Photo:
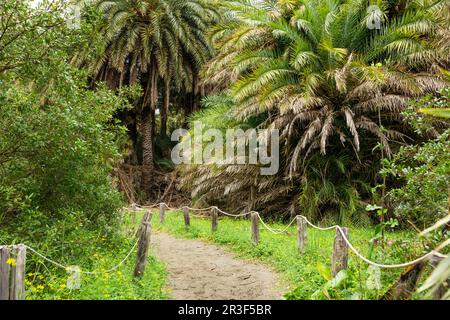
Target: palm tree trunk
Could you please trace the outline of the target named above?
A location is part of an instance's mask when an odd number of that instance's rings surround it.
[[[164,102],[163,106],[161,109],[161,122],[160,133],[161,137],[165,137],[167,134],[167,118],[169,109],[170,101],[170,81],[166,81],[165,83]]]
[[[154,116],[154,112],[155,111],[148,107],[143,110],[141,118],[142,143],[143,151],[142,176],[141,187],[144,192],[149,196],[152,184],[154,165],[153,140],[153,130],[152,126],[153,122],[152,119]]]
[[[198,79],[199,77],[197,73],[195,73],[193,77],[192,88],[192,106],[191,111],[193,112],[197,112],[199,109],[199,99],[198,92],[199,94]]]
[[[155,111],[158,99],[158,92],[157,85],[158,77],[156,68],[152,68],[143,101],[143,107],[141,117],[141,124],[143,152],[141,187],[142,191],[146,194],[149,199],[151,195],[152,182],[154,173],[154,134],[155,130],[154,126],[155,120]]]
[[[133,149],[131,154],[128,160],[131,165],[135,166],[139,164],[138,157],[138,125],[137,123],[139,119],[138,120],[138,116],[135,111],[136,110],[134,110],[130,112],[131,123],[127,126],[128,128],[129,135],[132,141],[132,147]]]

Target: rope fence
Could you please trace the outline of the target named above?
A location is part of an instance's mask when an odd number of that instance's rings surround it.
[[[117,265],[107,270],[103,271],[96,271],[90,272],[81,270],[80,273],[88,275],[97,275],[111,273],[116,270],[127,261],[135,249],[138,243],[137,239],[134,244],[127,254],[126,255],[124,259],[120,261]],[[66,270],[70,270],[71,266],[65,266],[45,256],[37,251],[31,247],[27,245],[25,245],[27,249],[41,258],[50,263],[62,269]]]
[[[57,267],[65,270],[69,275],[66,284],[68,289],[79,289],[81,285],[81,274],[88,275],[98,275],[112,273],[125,263],[130,257],[138,246],[138,251],[135,272],[135,277],[141,277],[144,271],[147,260],[151,226],[150,224],[151,212],[145,214],[140,227],[136,232],[134,236],[138,236],[132,247],[121,261],[116,265],[109,269],[101,271],[84,271],[78,266],[67,266],[46,256],[30,246],[24,244],[4,246],[0,246],[0,300],[25,300],[26,291],[25,288],[25,266],[27,253],[32,253],[47,262]]]
[[[187,206],[180,208],[173,208],[162,202],[148,206],[143,206],[136,204],[131,205],[132,209],[133,227],[136,227],[136,212],[142,210],[146,211],[139,228],[134,232],[137,239],[123,259],[116,265],[108,270],[100,271],[84,271],[77,266],[67,266],[51,259],[29,246],[24,244],[13,246],[0,246],[0,300],[20,300],[25,299],[25,263],[27,250],[35,255],[59,268],[66,270],[70,275],[67,284],[76,289],[80,287],[80,274],[95,275],[110,273],[116,270],[126,262],[137,247],[137,260],[134,275],[137,279],[143,275],[147,261],[149,245],[150,241],[152,210],[159,207],[159,217],[160,223],[164,223],[165,209],[176,211],[182,210],[186,227],[190,227],[190,215],[206,219],[206,215],[190,214],[190,212],[211,212],[212,232],[217,231],[218,225],[217,219],[219,214],[234,218],[240,218],[250,216],[252,236],[252,241],[256,246],[260,240],[259,233],[260,229],[259,224],[266,230],[274,234],[285,234],[297,220],[298,245],[300,253],[305,253],[307,226],[320,231],[326,231],[335,230],[332,259],[332,273],[333,277],[339,272],[347,268],[348,260],[348,249],[354,253],[357,257],[372,266],[387,269],[405,268],[429,260],[441,260],[448,257],[437,250],[443,249],[442,245],[436,249],[412,261],[399,264],[383,264],[372,261],[360,253],[350,241],[348,236],[349,230],[338,225],[327,227],[320,227],[309,221],[306,216],[296,215],[284,229],[276,229],[269,226],[262,218],[259,212],[251,211],[239,214],[232,214],[224,211],[215,206],[211,206],[207,208],[194,208]],[[14,267],[10,267],[11,258],[16,258]]]
[[[404,268],[415,265],[421,262],[429,260],[433,256],[442,259],[447,258],[447,255],[442,254],[437,251],[431,251],[416,259],[411,261],[399,264],[383,264],[372,261],[359,252],[349,240],[347,232],[343,230],[347,228],[344,228],[338,225],[334,225],[329,227],[321,227],[316,225],[309,221],[307,217],[300,215],[295,216],[285,228],[281,230],[274,229],[267,225],[262,218],[259,212],[253,211],[237,214],[231,214],[220,209],[216,206],[212,206],[207,208],[194,208],[187,206],[183,206],[182,209],[187,209],[190,211],[201,212],[213,210],[226,216],[236,218],[246,217],[253,214],[257,215],[260,222],[264,229],[274,234],[284,234],[294,223],[297,219],[302,219],[312,228],[321,231],[325,231],[336,230],[337,237],[341,238],[349,249],[360,259],[372,266],[385,269],[395,269]],[[170,207],[166,203],[162,202],[149,206],[140,206],[136,204],[132,204],[138,209],[150,209],[163,206],[168,209],[174,211],[180,210],[180,209]],[[197,214],[192,216],[198,216]],[[253,231],[256,228],[252,228]]]

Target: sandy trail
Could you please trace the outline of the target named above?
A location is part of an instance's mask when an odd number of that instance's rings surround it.
[[[282,284],[277,274],[266,267],[258,264],[236,258],[233,254],[225,251],[219,247],[196,240],[178,239],[165,233],[160,232],[152,234],[152,247],[158,259],[166,263],[169,274],[170,299],[179,300],[216,300],[220,299],[229,300],[247,300],[282,299],[282,294],[288,290]]]

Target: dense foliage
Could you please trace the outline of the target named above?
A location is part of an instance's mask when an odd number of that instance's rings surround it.
[[[387,165],[383,173],[393,175],[399,180],[404,181],[404,186],[390,190],[388,196],[393,203],[395,210],[395,215],[405,220],[409,220],[419,224],[419,229],[425,229],[437,220],[448,214],[448,195],[445,191],[450,189],[450,163],[449,159],[450,149],[450,129],[446,129],[435,138],[420,145],[402,147],[399,151]],[[434,108],[440,108],[450,105],[450,90],[446,89],[439,98],[425,97],[410,105],[412,109],[408,113],[423,107]],[[422,132],[434,130],[430,123],[417,114],[411,120],[417,131]]]
[[[448,85],[443,74],[437,70],[448,66],[449,58],[448,42],[441,41],[448,31],[447,9],[445,1],[425,2],[410,1],[404,6],[397,5],[397,1],[383,1],[379,3],[382,14],[379,28],[369,28],[368,21],[372,19],[368,1],[311,1],[263,2],[235,1],[224,4],[228,11],[224,21],[213,30],[212,38],[218,53],[207,66],[204,73],[205,84],[214,85],[231,101],[228,114],[243,124],[280,130],[281,136],[280,174],[269,178],[260,176],[258,166],[223,167],[186,169],[183,178],[186,189],[192,191],[192,197],[220,204],[234,210],[252,207],[269,214],[302,212],[315,220],[360,221],[367,220],[360,201],[372,202],[374,187],[385,182],[379,174],[380,159],[391,156],[402,145],[416,139],[417,135],[401,115],[410,99],[426,94],[433,94]],[[256,199],[250,199],[246,190],[257,189]]]
[[[356,230],[355,240],[370,258],[387,263],[410,260],[442,244],[440,250],[449,244],[448,192],[450,187],[449,71],[450,67],[450,8],[448,0],[257,0],[106,0],[78,1],[83,14],[75,26],[68,23],[69,3],[62,0],[20,1],[0,0],[0,244],[26,243],[65,265],[79,264],[83,270],[106,270],[117,263],[134,248],[130,230],[135,228],[124,222],[124,186],[129,200],[135,202],[136,188],[143,202],[172,199],[174,185],[181,185],[182,201],[191,200],[200,207],[214,205],[231,212],[256,210],[276,221],[301,213],[322,225],[360,223],[368,228]],[[307,283],[287,294],[288,298],[346,299],[377,298],[400,274],[393,272],[382,273],[382,286],[374,290],[369,283],[380,272],[352,261],[341,283],[330,279],[328,267],[317,263],[317,256],[325,256],[321,244],[331,245],[332,235],[312,245],[312,250],[299,259],[292,238],[269,236],[268,243],[255,248],[245,238],[244,222],[224,222],[224,228],[214,235],[205,235],[208,226],[204,220],[198,228],[186,229],[170,218],[162,229],[189,236],[200,236],[232,247],[244,255],[269,261],[293,281]],[[262,163],[243,165],[199,164],[179,166],[170,183],[163,171],[174,167],[168,156],[173,145],[168,136],[170,127],[184,127],[192,131],[197,121],[206,129],[271,129],[280,131],[280,170],[275,176],[261,176]],[[141,281],[131,282],[132,263],[127,261],[114,272],[83,278],[83,290],[68,291],[65,287],[66,271],[52,268],[37,256],[28,257],[26,285],[31,298],[164,299],[165,269],[155,258],[149,256],[149,271]],[[448,258],[424,286],[425,290],[441,285],[448,277]],[[400,226],[423,230],[439,220],[419,241],[412,232],[403,230],[393,236],[387,230]]]
[[[46,253],[52,258],[68,264],[78,263],[83,267],[89,267],[95,260],[92,254],[102,248],[123,242],[117,229],[120,219],[119,210],[123,205],[122,195],[114,187],[113,168],[121,157],[120,147],[125,140],[125,129],[113,118],[118,109],[128,108],[128,97],[133,96],[136,90],[128,88],[116,93],[101,87],[94,91],[88,89],[86,73],[71,66],[69,62],[76,48],[85,48],[94,37],[89,36],[92,29],[89,25],[77,30],[69,29],[62,13],[65,7],[64,2],[45,2],[33,9],[27,2],[2,1],[1,26],[0,65],[5,66],[0,73],[0,244],[24,243]],[[38,274],[43,280],[36,278],[40,285],[50,277],[65,277],[65,270],[55,271],[50,264],[43,268],[42,260],[31,255],[28,259],[28,270]]]

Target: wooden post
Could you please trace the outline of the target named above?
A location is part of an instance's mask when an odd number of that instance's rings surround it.
[[[433,300],[441,300],[442,298],[450,287],[450,278],[446,279],[446,284],[441,284],[433,293]],[[441,263],[444,258],[440,256],[434,255],[432,255],[429,261],[430,265],[434,269]]]
[[[147,262],[148,256],[148,250],[150,245],[151,229],[151,220],[152,214],[150,209],[144,216],[140,227],[137,253],[137,260],[134,272],[134,278],[140,278],[143,276]]]
[[[9,292],[10,270],[10,265],[6,263],[10,257],[10,253],[9,248],[5,246],[1,246],[0,249],[0,300],[9,300]]]
[[[215,208],[213,208],[211,212],[211,216],[212,232],[216,232],[218,228],[218,216],[217,209]]]
[[[10,247],[4,246],[0,247],[0,300],[25,300],[25,276],[26,254],[26,245],[17,245]],[[10,264],[7,263],[10,258],[15,262]]]
[[[160,204],[159,209],[159,220],[162,225],[164,223],[165,213],[165,204]]]
[[[189,208],[185,207],[183,207],[183,211],[184,217],[185,226],[188,227],[190,226],[190,219],[189,212]]]
[[[12,247],[13,255],[15,258],[15,265],[11,266],[11,271],[10,296],[10,300],[25,300],[25,275],[26,253],[26,245],[18,245]]]
[[[298,248],[300,253],[304,253],[305,251],[307,236],[307,225],[305,220],[303,217],[297,216],[297,223],[298,231],[297,235],[298,241]]]
[[[332,260],[332,276],[334,277],[342,270],[347,269],[348,263],[348,246],[342,235],[340,230],[336,229],[333,247]],[[348,235],[349,231],[348,228],[342,228],[343,233],[348,240]]]
[[[136,204],[133,203],[132,206],[132,222],[133,228],[135,228],[136,222],[136,213],[137,209]]]
[[[258,244],[260,239],[259,224],[259,220],[258,213],[256,212],[252,212],[251,215],[251,223],[252,237],[252,241],[254,245],[256,245]]]

